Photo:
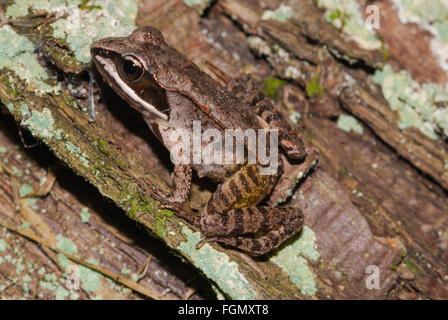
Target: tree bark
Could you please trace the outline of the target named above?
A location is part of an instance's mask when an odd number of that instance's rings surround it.
[[[202,236],[199,231],[146,195],[138,181],[145,175],[154,183],[168,190],[172,167],[168,155],[139,116],[110,90],[95,91],[96,121],[90,122],[87,111],[89,79],[83,69],[88,66],[77,52],[72,39],[77,33],[66,33],[66,40],[56,35],[55,22],[72,17],[75,11],[31,10],[14,16],[4,3],[0,38],[11,46],[25,43],[23,36],[35,45],[14,51],[0,50],[0,99],[4,105],[2,109],[47,146],[65,164],[166,245],[165,249],[187,260],[227,298],[252,299],[440,299],[447,298],[448,186],[446,137],[437,130],[437,138],[431,137],[414,127],[400,128],[400,114],[391,107],[373,76],[386,62],[398,70],[409,70],[416,81],[446,84],[438,65],[430,62],[420,68],[433,68],[434,72],[420,71],[410,53],[401,56],[398,43],[387,42],[395,30],[403,27],[399,19],[382,31],[382,46],[367,50],[344,31],[325,20],[325,11],[310,0],[260,2],[251,0],[219,0],[190,6],[188,1],[140,1],[136,18],[136,26],[153,25],[162,31],[168,43],[186,55],[223,85],[230,79],[249,73],[265,90],[281,110],[320,153],[318,166],[292,192],[287,204],[301,208],[305,216],[305,228],[275,252],[262,259],[253,260],[244,255],[216,244],[207,244],[200,251],[194,248]],[[18,228],[24,220],[35,235],[66,254],[78,254],[81,261],[93,257],[118,274],[125,264],[109,252],[103,256],[89,249],[75,250],[60,243],[73,243],[76,248],[100,246],[103,251],[113,250],[94,236],[78,236],[107,228],[100,219],[102,208],[95,209],[95,223],[80,224],[80,205],[64,197],[57,187],[44,199],[47,212],[29,212],[25,184],[33,186],[32,190],[41,190],[42,173],[20,176],[13,168],[25,171],[26,163],[10,156],[24,153],[20,150],[0,153],[3,166],[0,220]],[[182,279],[188,279],[191,272],[186,275],[169,274],[168,279],[176,284],[158,287],[151,283],[155,273],[141,284],[159,296],[167,286],[174,292],[168,298],[187,297],[190,289]],[[194,209],[203,206],[211,195],[214,186],[195,178],[191,200]],[[48,78],[31,73],[28,78],[21,75],[19,64],[32,60],[48,74]],[[126,256],[135,261],[133,266],[143,265],[146,256],[132,245],[126,245]],[[105,298],[116,297],[107,289],[88,292],[85,287],[81,299],[101,295]],[[430,46],[426,36],[412,38],[406,35],[398,42],[415,41],[417,47]],[[390,16],[397,16],[390,1],[372,1]],[[101,8],[82,8],[80,17],[102,10],[107,15],[106,1],[95,1],[102,4]],[[370,287],[372,270],[379,272],[379,288]],[[8,141],[0,140],[7,150],[13,150],[18,141]],[[347,129],[341,120],[354,118],[359,121]],[[11,282],[10,269],[0,269],[2,275]],[[11,253],[17,245],[8,240],[6,251]],[[66,267],[59,258],[59,274]],[[53,262],[57,254],[50,250],[49,256]],[[17,209],[20,213],[20,220],[12,215]],[[38,265],[50,262],[35,258]],[[61,217],[62,212],[71,218],[66,221]],[[33,250],[42,254],[42,249],[33,246]],[[97,26],[86,26],[86,33]],[[359,1],[362,13],[366,5]],[[207,292],[196,297],[209,297]]]

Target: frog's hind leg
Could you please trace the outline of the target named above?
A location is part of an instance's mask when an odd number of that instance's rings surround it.
[[[295,208],[279,207],[255,207],[269,192],[277,180],[277,176],[261,175],[258,166],[252,165],[246,165],[237,171],[219,186],[201,213],[200,227],[207,238],[203,242],[215,241],[228,244],[254,255],[260,255],[277,246],[301,227],[303,218],[300,210]],[[246,235],[262,233],[265,234],[257,239]]]
[[[238,221],[233,229],[226,228],[227,235],[223,235],[222,231],[219,235],[208,237],[199,243],[198,247],[207,242],[217,242],[234,247],[247,253],[254,256],[262,255],[277,247],[292,235],[299,231],[303,224],[303,216],[300,209],[287,207],[257,207],[253,208],[246,208],[235,210],[228,212],[228,219],[234,221]],[[260,232],[266,232],[258,237],[250,237],[243,235],[257,233]]]

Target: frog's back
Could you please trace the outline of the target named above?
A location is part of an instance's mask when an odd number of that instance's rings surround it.
[[[260,128],[260,124],[257,117],[247,106],[230,95],[219,83],[176,50],[168,45],[164,40],[160,44],[159,55],[157,59],[155,76],[160,85],[167,90],[177,91],[188,97],[209,116],[222,125],[223,128],[240,128],[244,130],[251,128]]]

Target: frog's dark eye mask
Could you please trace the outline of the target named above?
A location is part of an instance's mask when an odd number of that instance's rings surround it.
[[[118,61],[114,61],[113,57],[103,56],[99,54],[94,54],[93,59],[103,77],[107,77],[115,83],[119,88],[119,92],[121,91],[126,97],[132,100],[137,104],[145,109],[149,112],[159,117],[164,120],[168,120],[168,116],[160,111],[154,106],[140,97],[131,86],[132,83],[140,80],[145,73],[144,64],[136,57],[132,55],[126,54]]]

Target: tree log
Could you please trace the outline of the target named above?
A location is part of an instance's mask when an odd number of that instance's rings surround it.
[[[158,242],[144,237],[146,252],[163,258],[162,248],[188,262],[226,298],[249,299],[447,299],[448,200],[447,144],[442,122],[425,119],[410,126],[403,126],[403,115],[388,98],[387,83],[382,82],[390,65],[395,71],[408,70],[417,83],[447,84],[437,63],[426,63],[434,72],[419,72],[415,62],[401,55],[396,43],[387,42],[394,30],[404,26],[399,19],[378,37],[363,39],[350,33],[350,25],[357,16],[335,10],[331,14],[311,0],[271,1],[267,4],[253,0],[221,0],[192,5],[191,1],[169,0],[129,1],[118,9],[107,1],[75,1],[66,7],[43,7],[16,0],[0,6],[0,97],[2,110],[40,141],[63,163],[109,199],[127,215],[125,225],[133,219],[165,244],[154,251],[149,250],[145,242]],[[146,195],[138,180],[147,175],[152,183],[168,191],[172,167],[169,156],[138,114],[110,90],[95,91],[96,119],[91,122],[87,113],[89,80],[86,70],[89,64],[88,47],[91,41],[112,34],[128,34],[135,26],[154,25],[162,31],[168,43],[187,56],[223,85],[232,78],[249,73],[273,100],[276,106],[320,153],[318,166],[291,191],[288,203],[303,210],[306,226],[278,250],[260,259],[254,259],[216,244],[206,244],[199,251],[194,246],[204,237],[199,231]],[[36,265],[59,270],[57,274],[66,276],[67,258],[78,258],[126,275],[129,261],[117,261],[113,245],[101,243],[102,236],[119,246],[133,262],[131,272],[136,274],[148,255],[137,246],[120,238],[128,234],[115,222],[114,238],[107,233],[110,205],[97,207],[92,201],[105,201],[96,197],[91,198],[93,219],[87,219],[81,203],[65,197],[74,193],[71,188],[60,191],[61,175],[55,175],[56,186],[44,194],[34,210],[32,192],[45,190],[42,169],[32,161],[33,173],[23,175],[30,153],[13,146],[21,144],[1,131],[2,152],[0,219],[10,230],[3,229],[0,249],[1,257],[11,256],[18,244],[13,241],[25,222],[36,238],[31,242],[19,239]],[[169,272],[163,285],[152,283],[157,271],[167,267],[162,263],[140,283],[150,298],[184,298],[194,287],[199,293],[196,297],[209,298],[210,292],[198,278],[190,288],[186,281],[193,271],[180,275]],[[121,291],[105,285],[91,288],[86,281],[81,294],[62,288],[59,293],[63,298],[122,297]],[[203,207],[216,185],[195,178],[191,200],[193,208]],[[3,268],[0,260],[0,285],[5,287],[14,282],[11,266]],[[384,13],[398,17],[390,1],[374,1]],[[403,37],[399,42],[413,41],[420,46],[429,46],[426,35],[417,38]],[[354,8],[362,22],[365,2],[347,1]],[[372,272],[379,272],[379,287],[372,287]],[[40,148],[30,156],[37,160],[46,151]],[[38,287],[38,273],[32,274],[33,286]],[[438,112],[447,107],[446,102],[437,102]],[[337,28],[331,19],[340,19],[343,27]],[[176,266],[183,262],[173,259],[165,263]],[[111,279],[128,288],[123,278]],[[132,291],[145,295],[136,285]],[[7,122],[2,114],[1,130]],[[163,288],[173,291],[163,296]],[[52,298],[42,290],[42,297]],[[429,61],[435,57],[418,57]]]

